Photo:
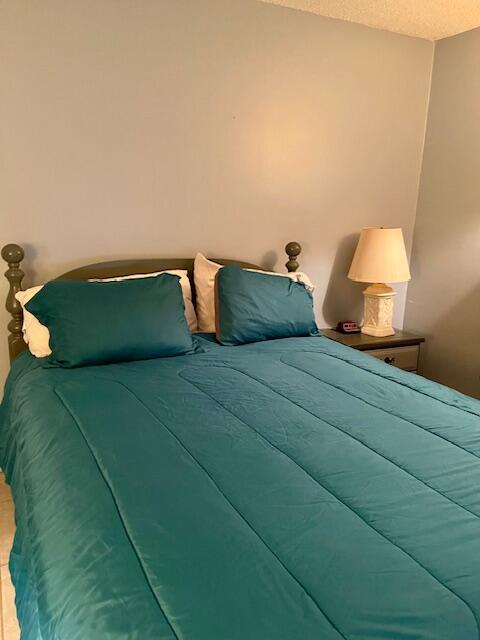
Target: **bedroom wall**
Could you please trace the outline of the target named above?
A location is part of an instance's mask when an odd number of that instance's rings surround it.
[[[283,268],[285,242],[295,239],[304,244],[300,264],[317,284],[316,311],[320,327],[346,317],[361,320],[362,287],[345,279],[360,228],[364,226],[402,226],[410,249],[417,197],[433,49],[429,42],[251,0],[101,0],[42,0],[12,0],[0,4],[0,125],[1,129],[0,204],[0,242],[15,241],[26,246],[27,286],[82,263],[115,257],[192,255],[199,249],[210,255],[244,258],[270,268]],[[396,307],[396,325],[402,326],[406,288],[401,285]],[[0,374],[7,371],[6,342],[0,339]],[[7,284],[1,281],[0,295],[3,300]],[[2,327],[8,321],[5,312],[0,317]]]
[[[412,280],[409,286],[405,320],[406,328],[423,333],[428,337],[423,352],[423,370],[428,377],[480,398],[480,124],[479,114],[480,94],[480,28],[436,43],[428,124],[412,255]]]

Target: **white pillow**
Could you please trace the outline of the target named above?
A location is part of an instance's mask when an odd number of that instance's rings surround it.
[[[25,305],[43,288],[43,285],[39,285],[17,293],[15,297],[21,303],[23,311],[23,337],[28,346],[31,353],[38,358],[45,357],[51,354],[51,350],[49,344],[50,333],[47,327],[41,324],[35,316],[25,309]],[[137,274],[126,276],[103,279],[91,279],[90,282],[107,282],[148,277],[153,277],[165,273],[179,276],[184,300],[185,310],[185,316],[189,327],[192,332],[197,330],[197,320],[192,298],[191,287],[187,270],[169,270],[159,272],[144,274]]]
[[[217,271],[224,266],[207,259],[203,254],[197,253],[194,263],[194,278],[196,294],[196,307],[198,326],[198,332],[212,333],[215,332],[215,281]],[[314,291],[314,287],[306,274],[300,272],[286,273],[276,273],[251,269],[246,270],[267,274],[267,275],[288,277],[297,282],[303,283],[310,291]]]
[[[15,295],[16,299],[21,303],[23,311],[23,337],[28,346],[31,353],[38,358],[45,357],[51,354],[51,350],[49,346],[49,340],[50,336],[48,328],[40,323],[35,316],[25,309],[25,305],[43,288],[43,285],[30,288],[24,291],[17,292]]]

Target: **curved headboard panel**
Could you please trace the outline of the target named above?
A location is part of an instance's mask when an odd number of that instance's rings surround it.
[[[56,279],[77,280],[99,279],[176,269],[187,269],[192,285],[192,293],[195,297],[195,289],[193,281],[194,258],[153,258],[151,259],[135,259],[104,262],[88,265],[71,270],[57,277]],[[21,305],[15,298],[15,294],[22,289],[21,284],[24,274],[20,266],[24,256],[24,251],[22,247],[16,244],[9,244],[3,247],[1,254],[8,266],[5,276],[10,284],[6,302],[6,308],[11,317],[8,327],[9,334],[8,338],[10,361],[12,362],[27,346],[23,339],[22,327],[23,323],[23,313]],[[291,242],[284,248],[289,258],[285,266],[289,272],[297,271],[299,267],[297,259],[301,251],[300,245],[296,242]],[[229,259],[223,259],[212,258],[213,261],[223,265],[230,264],[238,264],[244,268],[262,270],[260,266],[246,262]]]
[[[116,277],[144,273],[150,273],[168,270],[176,270],[180,269],[187,270],[192,280],[194,260],[193,258],[153,258],[151,259],[142,259],[122,260],[92,264],[77,268],[58,276],[56,279],[79,280],[83,280]],[[260,270],[263,268],[253,264],[229,259],[217,258],[212,258],[211,260],[223,265],[235,263],[245,268],[256,269]]]

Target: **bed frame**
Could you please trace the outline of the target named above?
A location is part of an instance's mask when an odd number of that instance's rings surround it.
[[[187,269],[192,286],[192,293],[195,298],[195,289],[193,279],[193,258],[154,258],[150,259],[123,260],[91,264],[77,268],[60,275],[55,279],[78,280],[87,280],[93,278],[105,278],[175,269]],[[15,298],[15,294],[22,290],[22,280],[25,274],[20,265],[25,255],[22,246],[15,244],[7,244],[2,248],[1,255],[8,265],[5,275],[9,283],[9,289],[6,301],[6,308],[11,316],[8,326],[8,340],[10,363],[22,352],[28,348],[23,339],[22,327],[23,323],[23,313],[21,305]],[[291,242],[286,245],[285,250],[288,256],[286,267],[288,272],[294,272],[300,268],[297,259],[302,250],[298,242]],[[235,263],[245,268],[263,269],[257,265],[236,260],[211,258],[222,265]]]

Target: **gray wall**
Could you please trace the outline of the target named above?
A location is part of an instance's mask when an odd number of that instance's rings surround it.
[[[427,340],[423,354],[423,364],[425,375],[480,399],[480,62],[480,28],[467,33],[437,42],[436,46],[427,133],[412,256],[412,280],[409,286],[405,322],[406,328],[425,333]]]
[[[402,226],[410,249],[416,205],[433,50],[432,43],[251,0],[85,0],[12,0],[0,4],[0,125],[1,129],[0,214],[0,242],[15,241],[26,245],[27,286],[89,261],[128,256],[191,256],[199,249],[211,255],[242,258],[281,269],[285,242],[296,238],[305,248],[300,264],[317,284],[316,311],[321,327],[346,317],[361,318],[362,286],[348,282],[346,274],[359,230],[364,226]],[[402,326],[405,296],[401,285],[396,307],[396,325]],[[0,339],[0,373],[6,371],[6,342]],[[7,289],[2,281],[0,297]]]

